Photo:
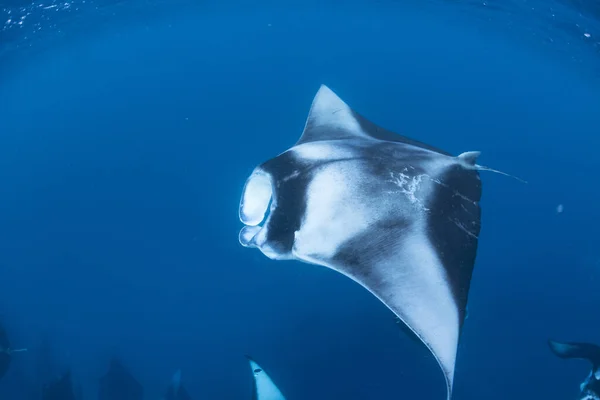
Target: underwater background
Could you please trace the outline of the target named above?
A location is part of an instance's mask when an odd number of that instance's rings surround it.
[[[454,400],[574,399],[589,367],[585,362],[562,361],[549,352],[547,340],[600,342],[600,4],[594,0],[430,1],[189,1],[42,1],[0,0],[0,317],[15,347],[29,347],[29,352],[18,354],[0,385],[0,400],[33,400],[32,389],[70,368],[86,399],[96,398],[98,382],[112,356],[118,355],[144,387],[146,400],[161,397],[174,371],[181,368],[185,385],[194,399],[250,399],[252,380],[245,353],[257,359],[289,399],[444,399],[444,379],[432,355],[399,330],[392,313],[361,286],[333,271],[293,261],[277,262],[239,245],[239,201],[244,182],[255,166],[292,146],[300,136],[312,99],[321,83],[328,85],[359,113],[391,130],[454,153],[481,150],[481,164],[524,178],[528,183],[483,171],[482,229],[456,371]]]

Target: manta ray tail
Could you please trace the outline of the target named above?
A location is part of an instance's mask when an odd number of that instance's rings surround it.
[[[515,176],[508,174],[504,172],[487,167],[476,164],[477,158],[480,156],[481,152],[477,151],[471,151],[469,152],[465,152],[456,157],[462,162],[462,163],[466,168],[478,170],[483,171],[487,171],[496,173],[513,178],[523,183],[527,183],[527,181]]]
[[[550,340],[548,341],[551,351],[558,357],[565,359],[570,359],[574,358],[579,359],[584,359],[590,361],[593,365],[595,369],[600,367],[600,347],[596,345],[588,343],[564,343]]]

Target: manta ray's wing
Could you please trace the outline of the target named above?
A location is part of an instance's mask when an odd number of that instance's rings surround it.
[[[268,375],[250,356],[246,356],[250,364],[252,370],[254,382],[252,400],[285,400],[285,398],[281,392]]]
[[[240,243],[245,246],[258,248],[271,259],[294,259],[329,267],[353,279],[371,292],[396,314],[430,350],[442,368],[451,398],[457,348],[461,327],[464,320],[471,277],[475,261],[480,227],[480,208],[481,184],[475,162],[478,152],[464,153],[457,157],[384,130],[357,114],[329,89],[323,85],[315,97],[301,141],[289,150],[257,167],[246,183],[240,206],[240,219],[246,226],[240,231]]]
[[[118,399],[139,400],[143,400],[143,388],[140,384],[123,365],[117,358],[113,358],[110,362],[109,370],[100,380],[98,400],[113,400]]]
[[[600,379],[600,374],[598,370],[600,369],[600,346],[591,343],[569,342],[571,343],[559,342],[549,340],[548,343],[551,350],[558,357],[565,359],[584,359],[589,361],[593,367],[594,374],[599,373],[598,379]]]
[[[404,143],[431,150],[441,154],[451,155],[445,151],[415,140],[395,133],[378,126],[365,118],[353,110],[325,85],[321,85],[312,102],[302,135],[296,145],[312,142],[341,139],[347,139],[351,137],[370,138],[375,138],[380,140]]]
[[[75,400],[75,395],[73,391],[73,387],[70,370],[68,371],[61,376],[61,377],[54,381],[47,384],[43,387],[42,394],[42,400]]]

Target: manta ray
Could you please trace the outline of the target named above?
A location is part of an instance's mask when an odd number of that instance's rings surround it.
[[[246,247],[257,248],[272,260],[297,260],[330,268],[350,278],[368,290],[392,311],[423,343],[435,357],[444,374],[447,388],[447,398],[451,399],[459,336],[465,317],[469,289],[477,251],[481,215],[480,202],[482,187],[478,170],[505,173],[475,164],[480,152],[470,151],[454,156],[445,151],[384,129],[357,113],[325,85],[321,85],[313,101],[301,136],[294,146],[255,168],[245,183],[240,203],[239,218],[244,225],[239,234],[239,242]]]
[[[68,371],[57,379],[47,384],[43,387],[42,394],[42,400],[75,400],[76,398],[73,389],[73,385],[70,371]]]
[[[4,377],[8,370],[10,366],[12,359],[12,354],[20,352],[26,352],[28,349],[15,349],[11,348],[10,340],[4,327],[0,323],[0,381]]]
[[[185,388],[182,383],[182,375],[181,370],[177,370],[174,375],[168,388],[163,400],[191,400],[191,397]]]
[[[600,400],[600,347],[594,344],[588,343],[563,343],[549,340],[549,345],[552,352],[557,356],[564,359],[581,359],[588,360],[592,366],[591,370],[587,378],[580,384],[580,394],[577,400]]]
[[[98,396],[98,400],[143,400],[143,388],[140,384],[117,358],[112,358],[110,362],[108,372],[100,378]]]
[[[254,381],[252,400],[286,400],[282,393],[267,374],[262,367],[259,366],[250,356],[246,356],[250,364],[252,370]]]

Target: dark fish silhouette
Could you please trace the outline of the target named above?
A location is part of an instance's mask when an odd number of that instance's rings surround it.
[[[143,388],[135,379],[117,359],[112,359],[110,363],[109,370],[100,380],[100,384],[98,400],[143,400]]]
[[[42,400],[77,400],[74,394],[72,381],[70,372],[67,372],[55,381],[45,385],[42,391]]]
[[[27,351],[27,349],[12,349],[8,336],[4,328],[0,323],[0,381],[7,372],[10,366],[12,359],[12,354],[19,352]]]

